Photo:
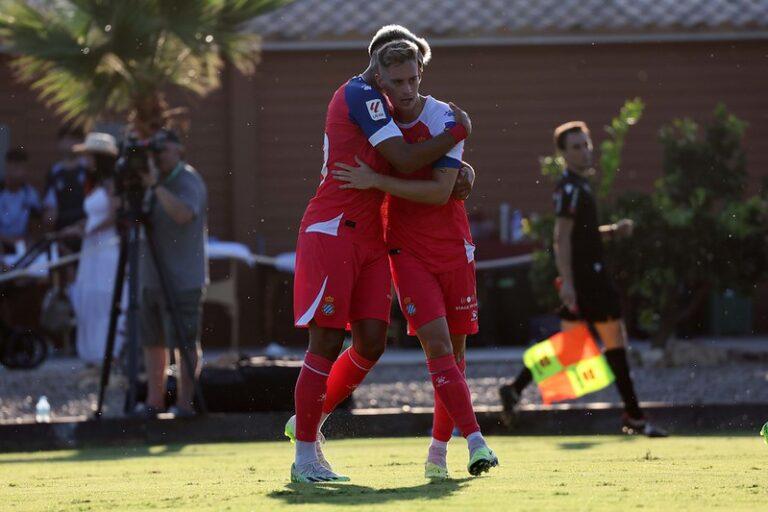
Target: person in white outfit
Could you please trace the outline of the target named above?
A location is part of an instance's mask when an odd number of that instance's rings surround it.
[[[78,356],[88,364],[99,364],[104,358],[119,251],[119,239],[116,227],[116,213],[118,201],[113,192],[112,175],[118,153],[116,141],[112,134],[93,132],[87,135],[83,143],[74,146],[73,150],[82,155],[88,169],[84,207],[86,219],[65,229],[61,234],[67,236],[82,236],[82,245],[73,298],[77,322],[77,334],[76,345]],[[119,322],[113,354],[118,354],[122,346],[123,339]]]

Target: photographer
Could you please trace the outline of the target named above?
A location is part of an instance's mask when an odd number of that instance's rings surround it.
[[[176,348],[175,359],[178,369],[176,405],[168,410],[178,416],[193,416],[194,384],[180,354],[179,347],[187,347],[195,378],[199,376],[201,365],[200,329],[203,297],[208,280],[207,235],[207,191],[204,183],[197,171],[183,160],[184,149],[177,133],[163,128],[152,137],[148,172],[141,174],[142,183],[147,190],[148,219],[157,253],[158,261],[170,284],[170,291],[180,318],[184,339],[177,339],[172,318],[164,302],[160,280],[148,249],[146,238],[142,244],[140,259],[140,335],[143,343],[148,383],[147,401],[138,411],[147,416],[153,416],[165,409],[166,373],[169,362],[170,349]]]

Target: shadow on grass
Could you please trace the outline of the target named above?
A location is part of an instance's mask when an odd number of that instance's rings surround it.
[[[583,450],[591,448],[598,445],[603,444],[602,442],[563,442],[558,445],[560,449],[571,450]]]
[[[11,458],[0,458],[0,464],[23,463],[63,462],[107,461],[143,457],[160,457],[170,455],[176,455],[183,449],[185,445],[181,444],[158,446],[134,445],[125,447],[103,448],[94,448],[78,450],[72,453],[60,454],[53,453],[49,456],[41,457],[35,457],[31,453],[29,457]]]
[[[607,436],[597,435],[591,440],[568,442],[562,442],[558,443],[558,448],[565,450],[587,450],[599,446],[609,444],[625,443],[633,441],[635,438],[631,436]]]
[[[348,505],[353,506],[367,504],[373,505],[383,503],[421,499],[439,499],[449,496],[462,489],[471,478],[467,478],[425,483],[421,485],[409,487],[375,488],[355,484],[330,482],[317,484],[305,484],[291,483],[286,485],[285,489],[271,492],[266,496],[270,498],[282,501],[287,504],[315,504]]]

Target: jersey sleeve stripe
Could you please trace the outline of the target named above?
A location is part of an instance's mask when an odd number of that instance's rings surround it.
[[[462,165],[460,160],[451,157],[447,155],[442,157],[431,166],[435,169],[443,168],[460,169]]]
[[[402,137],[402,133],[394,121],[395,120],[390,120],[388,123],[373,134],[368,139],[370,143],[374,147],[383,141],[395,137]]]

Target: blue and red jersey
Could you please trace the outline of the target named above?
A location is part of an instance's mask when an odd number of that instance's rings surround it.
[[[376,171],[385,174],[391,172],[391,165],[376,151],[375,146],[384,140],[394,137],[401,137],[402,133],[391,117],[392,107],[387,98],[360,76],[356,76],[336,90],[328,106],[323,149],[324,159],[321,175],[322,179],[302,218],[300,232],[317,232],[338,236],[340,225],[355,226],[351,231],[356,241],[364,242],[369,241],[382,242],[383,236],[380,208],[385,194],[378,190],[339,189],[343,182],[327,175],[336,162],[356,166],[355,155]]]

